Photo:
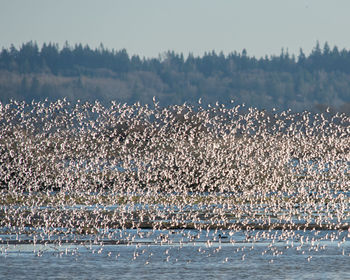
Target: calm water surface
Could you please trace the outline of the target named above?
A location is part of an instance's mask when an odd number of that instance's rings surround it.
[[[255,242],[246,242],[244,238],[244,231],[226,239],[219,239],[211,238],[218,233],[211,232],[207,238],[199,236],[194,240],[179,238],[180,232],[174,234],[173,243],[165,242],[155,243],[152,235],[152,242],[136,239],[128,245],[88,245],[64,244],[60,246],[51,244],[34,246],[30,244],[14,245],[1,244],[0,265],[0,279],[350,279],[350,243],[348,239],[341,243],[322,238],[322,233],[325,237],[326,232],[319,233],[319,241],[300,244],[300,237],[312,239],[313,233],[307,231],[299,233],[292,246],[290,242],[282,241],[273,242],[268,239]],[[181,231],[181,236],[193,236],[197,233],[193,231],[185,232]],[[156,235],[161,235],[160,231],[152,233]],[[123,234],[133,234],[133,230]]]

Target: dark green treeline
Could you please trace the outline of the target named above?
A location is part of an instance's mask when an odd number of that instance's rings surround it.
[[[142,103],[150,103],[155,95],[162,105],[177,104],[187,102],[196,103],[200,97],[205,104],[218,101],[225,104],[233,100],[237,103],[245,103],[249,106],[268,109],[275,107],[279,109],[308,110],[318,110],[329,106],[336,110],[349,112],[350,105],[350,51],[335,47],[331,49],[327,43],[322,47],[317,43],[310,55],[306,56],[301,49],[298,58],[282,50],[280,55],[261,58],[250,57],[244,49],[241,53],[234,52],[227,55],[209,51],[200,57],[191,55],[186,56],[170,51],[161,55],[157,58],[141,58],[136,55],[130,56],[125,49],[117,51],[104,48],[102,44],[95,49],[79,44],[71,46],[67,43],[61,48],[56,44],[43,44],[41,48],[34,42],[24,43],[19,49],[12,46],[7,49],[3,48],[0,54],[0,101],[7,102],[12,99],[31,101],[48,98],[53,100],[65,97],[73,101],[78,99],[89,101],[99,100],[106,105],[112,100],[130,103],[138,101]]]

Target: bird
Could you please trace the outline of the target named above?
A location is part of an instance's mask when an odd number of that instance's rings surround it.
[[[78,243],[90,242],[89,250],[103,256],[105,242],[136,247],[131,259],[138,261],[144,253],[138,252],[141,244],[177,245],[179,250],[194,242],[215,250],[211,253],[219,254],[223,247],[216,247],[216,242],[221,246],[222,239],[235,246],[240,243],[251,244],[237,249],[236,253],[255,249],[254,244],[260,242],[268,244],[261,254],[277,257],[284,253],[276,245],[282,242],[285,250],[295,250],[306,253],[305,245],[316,252],[326,249],[320,244],[325,241],[334,242],[340,249],[349,237],[349,228],[346,224],[349,210],[348,196],[349,172],[349,130],[350,118],[344,114],[316,114],[309,112],[294,113],[290,110],[269,112],[237,105],[231,108],[217,103],[204,109],[186,104],[160,107],[155,98],[153,107],[136,102],[132,105],[114,102],[107,108],[100,103],[78,102],[71,104],[66,100],[25,103],[13,101],[8,104],[0,104],[0,150],[1,226],[15,233],[16,243],[23,239],[37,243],[52,244],[61,252],[65,242]],[[164,253],[166,260],[170,261],[174,250],[166,249]],[[34,252],[41,256],[46,252],[42,250]],[[333,230],[328,235],[322,229]],[[3,245],[9,241],[1,237]],[[1,248],[2,255],[8,250]]]

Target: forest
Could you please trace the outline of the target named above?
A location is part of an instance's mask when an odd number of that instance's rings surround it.
[[[201,99],[203,105],[219,103],[226,104],[234,103],[269,110],[273,108],[280,110],[291,109],[295,111],[322,111],[329,107],[333,111],[350,113],[350,51],[336,47],[331,48],[327,42],[321,47],[318,41],[310,54],[306,56],[301,48],[298,56],[290,55],[288,51],[283,49],[279,55],[266,56],[259,59],[248,55],[246,48],[239,52],[235,51],[226,55],[221,52],[210,51],[201,56],[187,55],[170,51],[161,54],[156,58],[142,58],[137,55],[129,55],[126,49],[117,50],[105,48],[102,44],[95,49],[79,44],[72,46],[67,42],[61,49],[57,43],[44,43],[40,48],[36,42],[30,41],[17,48],[13,45],[8,48],[2,48],[0,55],[0,101],[5,104],[12,99],[29,102],[47,99],[52,101],[65,97],[72,102],[77,100],[93,102],[97,100],[106,105],[113,101],[130,104],[137,102],[144,104],[152,103],[153,97],[163,106],[186,103],[195,104]]]

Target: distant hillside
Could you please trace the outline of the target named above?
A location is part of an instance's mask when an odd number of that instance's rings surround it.
[[[13,46],[8,49],[3,48],[0,54],[0,101],[6,103],[11,99],[31,101],[48,98],[52,100],[65,97],[71,100],[93,101],[97,99],[106,105],[112,100],[119,102],[133,103],[137,101],[150,104],[154,95],[161,105],[180,104],[185,102],[196,103],[201,98],[204,104],[219,102],[225,104],[232,100],[262,109],[270,109],[274,107],[280,109],[307,110],[322,110],[327,107],[346,112],[350,112],[350,51],[340,50],[336,47],[331,50],[326,42],[322,49],[318,43],[308,57],[300,50],[299,56],[295,57],[282,50],[280,55],[258,59],[248,56],[245,50],[240,53],[235,52],[228,54],[209,52],[200,57],[190,55],[186,58],[181,54],[168,52],[157,58],[145,59],[138,56],[129,56],[125,49],[117,51],[105,49],[102,45],[96,50],[80,44],[73,47],[66,44],[61,50],[57,44],[44,44],[40,49],[35,42],[27,42],[17,49]]]

